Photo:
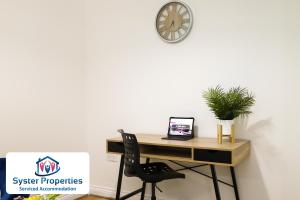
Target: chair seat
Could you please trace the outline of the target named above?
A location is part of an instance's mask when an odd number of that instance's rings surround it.
[[[146,182],[153,183],[154,183],[169,179],[184,178],[185,178],[185,175],[177,172],[171,168],[166,164],[161,162],[153,162],[155,163],[141,164],[141,167],[144,172],[139,178]]]

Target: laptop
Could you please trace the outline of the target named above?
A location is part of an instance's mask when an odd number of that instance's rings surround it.
[[[193,138],[194,136],[194,118],[192,117],[170,117],[169,120],[168,135],[167,137],[163,137],[162,139],[173,140],[181,140],[185,141]]]

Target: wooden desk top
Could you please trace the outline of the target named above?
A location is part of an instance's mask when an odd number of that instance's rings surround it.
[[[232,144],[229,142],[224,141],[222,145],[217,143],[217,138],[207,138],[197,137],[187,141],[169,140],[164,140],[160,138],[164,137],[166,137],[162,135],[148,134],[136,134],[137,139],[140,145],[141,144],[158,145],[162,146],[183,147],[191,148],[204,149],[220,150],[227,151],[233,151],[245,145],[246,144],[250,145],[250,141],[246,140],[242,140],[236,139],[236,143]],[[116,142],[122,142],[122,137],[120,136],[118,137],[112,138],[107,140],[107,141]]]

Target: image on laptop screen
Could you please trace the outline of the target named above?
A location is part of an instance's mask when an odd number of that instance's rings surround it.
[[[190,119],[180,118],[171,118],[169,123],[169,135],[181,135],[188,136],[192,134],[193,124],[193,120],[195,119],[188,118]]]

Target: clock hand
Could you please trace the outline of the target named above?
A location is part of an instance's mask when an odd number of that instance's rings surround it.
[[[171,26],[174,26],[174,21],[173,19]]]
[[[170,29],[173,25],[174,28],[175,24],[174,26],[174,20],[172,20],[172,22],[170,26]]]

